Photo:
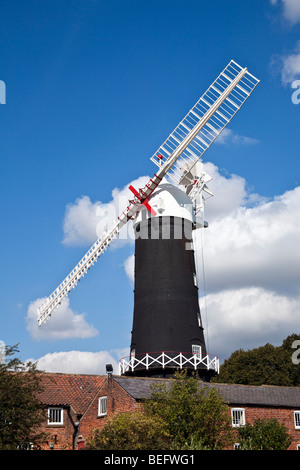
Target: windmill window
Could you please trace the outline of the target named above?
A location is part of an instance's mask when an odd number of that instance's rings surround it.
[[[233,408],[232,410],[231,408],[232,426],[234,427],[238,427],[244,425],[245,425],[245,409],[241,408]]]
[[[52,408],[48,408],[48,425],[62,425],[63,423],[63,408],[51,407]]]
[[[107,414],[107,397],[105,396],[99,398],[98,407],[98,416],[106,416]]]
[[[294,417],[295,429],[300,429],[300,411],[295,411],[294,413]]]
[[[199,359],[201,359],[201,346],[193,344],[192,347],[192,353]]]

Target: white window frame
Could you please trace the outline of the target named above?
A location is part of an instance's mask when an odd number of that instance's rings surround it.
[[[294,419],[295,429],[300,429],[300,411],[294,411]]]
[[[232,426],[235,427],[239,427],[245,425],[245,409],[243,408],[232,408],[231,410]]]
[[[48,425],[63,425],[63,408],[61,407],[48,407]],[[56,418],[60,417],[59,418],[59,419]]]
[[[202,358],[202,355],[201,346],[196,344],[192,344],[192,354],[196,355],[197,358],[200,359]]]
[[[108,415],[107,414],[107,396],[102,396],[104,397],[99,397],[98,404],[98,415],[99,417]]]

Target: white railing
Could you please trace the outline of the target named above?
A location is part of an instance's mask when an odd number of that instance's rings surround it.
[[[190,366],[196,370],[197,370],[199,366],[204,366],[206,369],[216,371],[214,372],[219,373],[219,359],[216,357],[210,359],[208,355],[204,357],[199,357],[196,353],[191,355],[181,353],[173,353],[174,355],[170,356],[169,353],[161,352],[154,356],[148,353],[140,359],[135,356],[122,358],[119,362],[119,372],[121,376],[127,372],[134,372],[135,369],[140,369],[144,368],[147,370],[154,367],[160,367],[164,369],[167,367],[177,368],[181,369]]]

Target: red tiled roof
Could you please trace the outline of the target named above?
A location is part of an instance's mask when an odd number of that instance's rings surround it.
[[[86,409],[89,405],[91,401],[103,386],[107,376],[89,375],[66,374],[60,373],[42,373],[42,378],[41,383],[44,390],[39,394],[39,398],[43,404],[57,406],[70,405],[77,414],[83,414]]]

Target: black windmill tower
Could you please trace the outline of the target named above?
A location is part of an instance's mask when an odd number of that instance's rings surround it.
[[[120,374],[142,376],[170,376],[175,370],[184,368],[189,372],[196,370],[206,381],[219,370],[217,358],[210,359],[207,353],[199,306],[192,232],[206,225],[203,221],[203,193],[209,192],[206,183],[211,179],[205,172],[200,159],[248,98],[260,81],[231,59],[225,68],[150,159],[159,167],[146,186],[137,190],[130,186],[133,196],[126,208],[103,235],[99,237],[80,261],[49,297],[44,300],[38,309],[38,321],[41,326],[86,273],[129,221],[133,222],[135,234],[135,276],[133,324],[129,359],[120,360]]]
[[[194,201],[178,186],[162,183],[149,198],[150,211],[145,208],[141,210],[134,221],[135,243],[134,270],[135,274],[133,326],[129,360],[123,360],[122,373],[129,375],[167,377],[173,374],[175,370],[184,368],[190,373],[196,370],[205,381],[218,371],[218,358],[210,359],[207,353],[199,305],[196,266],[193,242],[193,231],[204,226],[201,207],[195,208]],[[209,191],[205,183],[211,178],[203,172],[201,163],[201,170],[196,176],[195,170],[199,163],[193,169],[192,179],[207,192]],[[196,217],[198,210],[200,216]]]

